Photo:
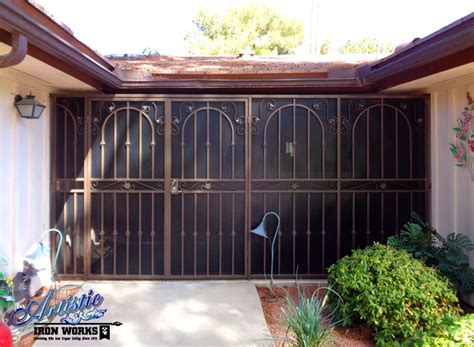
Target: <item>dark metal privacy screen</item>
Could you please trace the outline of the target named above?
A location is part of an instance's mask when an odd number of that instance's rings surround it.
[[[249,235],[249,229],[258,224],[265,212],[276,211],[281,217],[281,230],[275,248],[275,277],[324,276],[328,266],[354,248],[366,246],[375,241],[383,242],[409,220],[411,210],[426,215],[428,185],[425,167],[425,100],[387,97],[261,97],[130,97],[116,98],[57,98],[53,142],[53,223],[65,232],[68,242],[61,255],[60,273],[67,277],[98,278],[255,278],[267,276],[270,270],[270,251],[264,239]],[[270,219],[266,228],[272,231],[275,227]]]

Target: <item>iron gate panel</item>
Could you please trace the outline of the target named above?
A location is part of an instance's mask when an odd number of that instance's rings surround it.
[[[254,124],[252,136],[252,175],[251,190],[252,212],[251,217],[252,225],[257,225],[265,212],[276,211],[281,217],[281,226],[276,245],[274,270],[275,274],[321,274],[327,265],[336,260],[337,236],[337,98],[271,98],[271,99],[252,99],[252,113],[254,117]],[[270,269],[271,253],[267,241],[252,234],[251,243],[251,273],[258,275],[268,274]],[[276,226],[276,221],[272,220],[266,224],[272,239]]]
[[[245,154],[245,126],[246,102],[231,100],[209,101],[190,100],[184,101],[171,101],[172,124],[171,157],[172,157],[171,178],[174,193],[171,198],[171,276],[245,276],[246,237],[245,212]]]
[[[84,274],[84,260],[83,256],[84,248],[84,162],[86,150],[84,138],[85,134],[85,106],[83,98],[57,98],[54,115],[52,121],[54,125],[53,129],[52,174],[53,190],[51,206],[52,218],[56,227],[63,231],[66,242],[61,251],[57,266],[58,273],[70,275]],[[52,239],[53,253],[56,249],[56,239]]]
[[[159,276],[164,274],[164,106],[164,102],[159,100],[147,101],[91,101],[90,154],[90,230],[91,234],[90,253],[90,274],[95,275],[128,276],[132,275]]]
[[[347,241],[341,244],[342,254],[348,254],[352,248],[364,247],[374,242],[385,242],[387,237],[397,232],[410,218],[411,211],[415,211],[422,216],[426,216],[427,186],[425,167],[425,99],[369,98],[341,98],[341,127],[340,131],[341,145],[341,239]]]
[[[276,211],[282,216],[282,225],[276,248],[275,267],[276,277],[293,277],[296,272],[301,276],[323,277],[328,266],[354,248],[363,247],[375,241],[383,242],[407,221],[412,210],[426,217],[429,187],[425,159],[426,148],[424,99],[384,97],[228,97],[125,97],[114,98],[57,98],[53,123],[53,174],[52,223],[66,233],[67,243],[61,255],[58,271],[63,277],[106,278],[259,278],[270,274],[270,249],[263,239],[249,233],[250,228],[257,225],[265,212]],[[272,238],[276,221],[269,219],[266,226]]]

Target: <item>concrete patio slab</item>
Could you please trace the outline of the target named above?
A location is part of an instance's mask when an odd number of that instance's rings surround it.
[[[254,284],[250,282],[193,281],[189,282],[178,281],[166,282],[116,282],[95,282],[89,281],[82,288],[86,292],[90,289],[104,296],[104,302],[100,308],[108,309],[104,317],[89,322],[123,322],[122,326],[111,326],[110,340],[90,341],[37,341],[33,346],[89,346],[93,345],[120,346],[269,346],[273,345],[263,313],[258,295]]]

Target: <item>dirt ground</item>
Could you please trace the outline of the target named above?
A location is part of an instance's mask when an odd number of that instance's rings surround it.
[[[297,298],[297,288],[294,286],[281,286],[277,287],[257,286],[257,290],[261,301],[266,321],[273,337],[279,342],[276,343],[279,347],[288,345],[283,341],[287,333],[287,328],[282,321],[283,314],[281,309],[285,303],[285,296],[288,291],[293,298]],[[333,344],[335,346],[352,346],[356,347],[369,346],[375,346],[372,338],[373,332],[370,328],[364,325],[360,325],[352,328],[338,327],[335,329],[336,339]],[[317,285],[300,286],[309,296],[319,287]]]

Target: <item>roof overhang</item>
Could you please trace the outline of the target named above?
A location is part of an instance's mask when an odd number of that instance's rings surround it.
[[[105,58],[78,40],[67,30],[55,22],[47,15],[25,0],[0,1],[0,41],[10,45],[13,32],[21,33],[27,37],[29,55],[97,89],[107,93],[153,92],[168,93],[188,93],[198,90],[211,93],[249,92],[254,93],[324,93],[364,93],[377,92],[427,76],[470,63],[474,60],[474,16],[471,14],[383,59],[355,69],[351,77],[329,76],[325,77],[311,76],[296,76],[284,73],[270,78],[263,75],[228,78],[193,76],[188,78],[170,76],[158,79],[131,79],[118,68],[117,69]]]

